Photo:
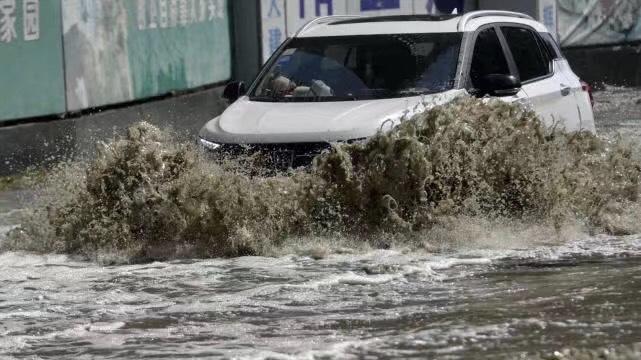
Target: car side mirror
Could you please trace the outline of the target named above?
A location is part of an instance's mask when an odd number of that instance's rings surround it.
[[[486,95],[502,97],[505,96],[512,96],[517,94],[521,89],[522,85],[519,79],[512,75],[502,74],[489,74],[482,77],[480,83],[480,95],[482,96]]]
[[[225,88],[223,92],[223,98],[227,99],[231,103],[235,102],[235,101],[246,93],[246,88],[244,82],[230,82]]]

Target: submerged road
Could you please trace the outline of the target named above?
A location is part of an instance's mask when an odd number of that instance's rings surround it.
[[[274,258],[252,257],[218,260],[161,262],[143,265],[103,266],[58,255],[44,256],[11,252],[0,254],[0,358],[19,359],[95,359],[183,358],[312,359],[352,358],[527,359],[548,358],[568,347],[588,358],[613,346],[621,346],[606,359],[641,359],[641,255],[641,235],[618,237],[588,235],[569,227],[559,237],[544,227],[511,224],[461,223],[460,240],[434,254],[410,252],[403,249],[345,252],[316,259],[307,255],[305,249],[292,250]],[[597,129],[605,136],[641,137],[641,90],[610,88],[596,94]],[[0,193],[0,235],[16,223],[19,199],[29,193]],[[309,238],[300,241],[312,248],[329,240]]]

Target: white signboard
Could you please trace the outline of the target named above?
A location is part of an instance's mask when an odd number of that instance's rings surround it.
[[[350,14],[359,14],[369,16],[402,15],[414,14],[414,3],[422,1],[404,0],[348,0]]]
[[[280,45],[287,37],[286,14],[285,0],[261,0],[262,28],[262,39],[263,61],[267,61]]]
[[[292,36],[304,25],[315,18],[330,15],[340,15],[348,13],[347,1],[343,0],[286,0],[287,24],[287,30],[288,36]]]
[[[557,12],[557,5],[556,0],[539,0],[538,5],[539,21],[545,25],[550,33],[556,38],[558,38],[558,27]]]
[[[261,0],[263,61],[267,61],[270,56],[287,37],[292,36],[305,24],[313,19],[321,16],[351,14],[360,14],[368,16],[424,14],[439,14],[437,4],[448,3],[448,0]],[[452,4],[462,2],[459,0],[449,0]]]

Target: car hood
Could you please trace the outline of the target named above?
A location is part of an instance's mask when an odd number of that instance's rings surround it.
[[[264,102],[252,101],[247,97],[240,98],[226,109],[222,115],[208,122],[201,130],[200,137],[213,142],[249,144],[267,143],[320,142],[343,141],[370,137],[380,130],[389,130],[404,118],[408,118],[431,107],[448,102],[456,97],[466,93],[465,90],[453,90],[442,93],[415,97],[376,100],[331,102]]]

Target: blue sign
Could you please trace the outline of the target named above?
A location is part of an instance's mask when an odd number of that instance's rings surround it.
[[[435,6],[439,13],[444,14],[451,14],[455,9],[459,13],[463,12],[464,8],[464,0],[429,0],[428,3],[428,13],[432,3],[434,7]]]
[[[315,11],[316,17],[320,17],[321,15],[321,5],[326,5],[327,7],[327,15],[333,15],[333,0],[315,0]],[[299,15],[302,20],[306,17],[305,10],[305,0],[300,0],[299,7]]]
[[[400,0],[361,0],[361,11],[389,10],[392,9],[400,9]]]

